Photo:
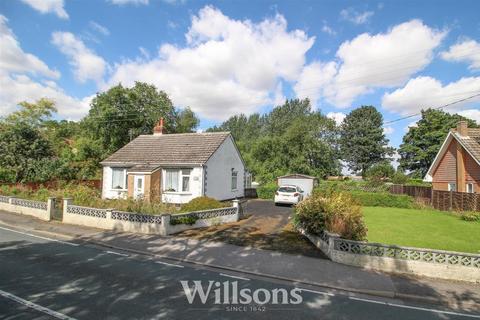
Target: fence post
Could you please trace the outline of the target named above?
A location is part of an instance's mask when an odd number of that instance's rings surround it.
[[[106,210],[106,219],[107,223],[110,227],[111,224],[112,229],[113,229],[112,212],[114,210],[113,208],[109,208],[107,209]]]
[[[160,234],[165,236],[169,234],[170,221],[171,215],[169,214],[162,214],[161,217],[161,223]]]
[[[49,221],[53,219],[55,208],[55,202],[56,198],[54,197],[49,197],[47,201],[47,209],[48,217],[47,215],[48,221]]]
[[[240,206],[239,201],[240,200],[236,199],[232,201],[232,206],[236,208],[236,214],[235,221],[239,221],[240,219]]]
[[[453,191],[450,191],[449,196],[449,210],[447,211],[452,211],[453,205]]]
[[[335,239],[337,239],[341,236],[340,235],[333,233],[327,233],[328,237],[328,248],[327,255],[331,260],[332,254],[333,256],[333,251],[335,250],[334,246],[335,242]]]
[[[15,197],[9,197],[9,201],[8,199],[9,202],[7,202],[11,205],[13,205],[13,199],[14,201]]]
[[[63,198],[63,217],[65,217],[67,213],[67,208],[68,206],[73,204],[73,199],[71,198]]]

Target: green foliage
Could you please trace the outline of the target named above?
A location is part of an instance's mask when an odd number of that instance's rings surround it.
[[[388,147],[388,142],[383,131],[383,117],[381,113],[377,111],[375,107],[371,106],[363,106],[350,112],[343,121],[340,134],[340,146],[342,157],[346,161],[348,168],[354,172],[359,172],[364,176],[367,169],[376,163],[384,161],[387,157],[393,153],[392,148]]]
[[[82,121],[82,127],[87,136],[99,143],[102,148],[104,157],[109,155],[123,146],[136,137],[141,134],[151,134],[155,125],[161,117],[165,118],[165,126],[167,132],[175,132],[176,121],[177,115],[172,103],[166,93],[157,90],[155,86],[139,82],[136,82],[134,87],[130,88],[124,87],[120,84],[111,88],[105,92],[98,93],[96,97],[93,99],[89,113]]]
[[[215,209],[225,207],[229,205],[227,203],[223,203],[215,199],[204,196],[202,197],[198,197],[191,200],[187,203],[182,206],[181,211],[182,212],[191,212],[211,209]]]
[[[278,188],[278,185],[274,182],[270,182],[265,184],[260,185],[257,189],[257,192],[258,198],[263,199],[268,199],[272,200],[274,197],[275,193]]]
[[[237,143],[248,168],[259,182],[266,183],[281,175],[296,172],[322,177],[327,175],[338,174],[340,170],[336,145],[337,131],[334,121],[317,112],[311,110],[309,99],[301,100],[288,100],[282,105],[275,108],[269,113],[262,116],[255,114],[248,117],[242,114],[231,117],[221,125],[209,129],[208,131],[230,131]]]
[[[3,170],[11,173],[15,172],[14,182],[27,181],[44,181],[50,179],[51,173],[47,171],[50,165],[50,160],[53,155],[53,151],[50,142],[43,137],[38,129],[24,122],[20,122],[14,125],[9,124],[0,126],[0,166]]]
[[[177,113],[177,123],[176,132],[186,133],[195,132],[195,130],[198,126],[200,122],[199,118],[198,118],[192,110],[188,107]]]
[[[465,212],[461,213],[461,219],[467,221],[480,221],[480,212]]]
[[[441,110],[429,109],[422,111],[422,115],[416,126],[410,126],[407,134],[403,137],[403,141],[398,150],[400,157],[400,168],[411,171],[417,178],[423,178],[426,174],[448,133],[451,128],[455,128],[459,120],[467,120],[469,127],[477,127],[475,121],[466,118],[457,114],[450,114]]]
[[[383,161],[372,165],[371,167],[366,170],[365,175],[367,179],[379,181],[385,180],[391,178],[395,175],[395,170],[392,165],[388,162]]]
[[[20,123],[26,124],[32,127],[38,127],[42,126],[44,122],[51,117],[53,112],[54,113],[57,111],[55,107],[55,102],[49,99],[41,98],[34,103],[30,103],[25,101],[19,103],[20,110],[14,112],[8,115],[5,119],[5,123],[12,125],[16,125]]]
[[[375,192],[385,192],[389,190],[389,186],[385,184],[380,182],[380,183],[368,181],[363,181],[345,180],[343,181],[321,181],[315,189],[320,192],[329,194],[333,192],[348,192],[352,191]]]
[[[397,170],[393,176],[392,179],[392,183],[397,184],[407,184],[407,182],[411,179],[401,170]]]
[[[385,207],[408,208],[417,208],[415,203],[414,198],[407,195],[400,195],[392,194],[384,192],[371,192],[355,191],[351,191],[350,194],[352,198],[363,206],[378,207]]]
[[[190,215],[186,216],[182,216],[180,217],[175,220],[171,220],[170,223],[172,225],[184,224],[189,225],[193,225],[198,219],[198,217]]]
[[[304,228],[308,233],[318,234],[324,230],[338,234],[343,238],[354,240],[365,240],[367,233],[367,229],[363,219],[361,208],[347,193],[333,193],[328,195],[322,194],[318,192],[314,192],[310,197],[298,204],[295,210],[296,215],[295,222],[298,226]]]

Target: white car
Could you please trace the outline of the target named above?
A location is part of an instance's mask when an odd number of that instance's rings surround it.
[[[279,187],[275,193],[274,199],[275,205],[282,204],[289,204],[293,205],[298,204],[301,200],[302,202],[304,195],[303,197],[304,192],[300,187],[292,185],[284,185]]]

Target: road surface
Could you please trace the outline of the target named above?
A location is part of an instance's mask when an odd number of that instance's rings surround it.
[[[235,273],[228,271],[138,255],[86,244],[61,241],[0,226],[0,319],[242,319],[247,318],[270,319],[473,319],[480,319],[480,315],[473,315],[466,312],[446,310],[439,307],[405,304],[395,300],[333,292],[325,289]],[[302,300],[301,304],[279,304],[267,303],[263,305],[216,304],[214,292],[216,282],[222,284],[228,281],[229,285],[236,282],[239,289],[249,289],[253,292],[261,289],[258,297],[264,298],[266,291],[271,293],[273,289],[284,289],[288,292],[293,289],[300,288],[299,294]],[[212,280],[213,287],[204,305],[198,295],[190,304],[180,281],[188,281],[189,286],[199,280],[205,289]]]

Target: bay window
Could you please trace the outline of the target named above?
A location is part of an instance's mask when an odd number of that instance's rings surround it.
[[[127,181],[126,169],[124,168],[112,168],[112,189],[125,190],[127,185]]]
[[[165,169],[165,180],[164,191],[171,192],[190,192],[190,179],[191,169],[185,168],[181,169]]]

